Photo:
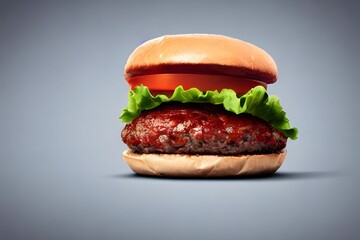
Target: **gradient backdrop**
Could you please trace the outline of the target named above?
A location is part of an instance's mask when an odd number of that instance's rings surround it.
[[[355,1],[183,1],[0,1],[0,239],[208,239],[360,239],[359,134],[360,106],[359,96],[360,52],[359,4]],[[279,76],[278,82],[269,88],[269,93],[278,95],[293,125],[300,129],[299,139],[288,143],[288,158],[277,174],[270,178],[250,179],[184,180],[144,178],[134,175],[122,160],[121,153],[126,148],[119,136],[123,125],[117,118],[126,105],[128,87],[123,78],[123,68],[129,55],[136,46],[151,38],[175,33],[217,33],[243,39],[263,48],[270,53],[278,64]]]

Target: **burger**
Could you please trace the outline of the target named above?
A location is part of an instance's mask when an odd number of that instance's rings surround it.
[[[285,160],[287,139],[296,139],[298,130],[290,126],[289,120],[286,115],[276,96],[268,96],[267,85],[277,82],[277,67],[271,56],[262,49],[244,41],[227,36],[208,34],[184,34],[180,35],[168,35],[150,40],[142,44],[131,53],[125,66],[125,78],[130,87],[128,95],[128,106],[123,109],[120,119],[126,124],[121,133],[122,140],[129,148],[123,152],[123,159],[136,174],[175,177],[217,177],[266,175],[275,173]]]

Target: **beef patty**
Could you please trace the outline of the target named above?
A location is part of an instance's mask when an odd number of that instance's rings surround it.
[[[225,110],[220,106],[210,104],[182,103],[173,102],[171,103],[165,103],[154,109],[146,111],[141,115],[125,126],[121,134],[122,139],[133,151],[141,153],[159,153],[200,154],[218,154],[224,155],[253,154],[270,153],[277,152],[286,147],[287,138],[280,132],[264,121],[258,118],[248,114],[241,114],[237,115],[231,112]]]

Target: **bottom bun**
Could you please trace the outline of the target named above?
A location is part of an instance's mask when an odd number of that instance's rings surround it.
[[[142,175],[178,177],[219,177],[242,176],[256,176],[273,174],[278,170],[284,161],[287,153],[285,149],[280,152],[280,153],[249,155],[226,156],[216,155],[199,155],[177,154],[146,154],[136,153],[131,150],[125,150],[123,153],[123,158],[132,170],[136,173]]]

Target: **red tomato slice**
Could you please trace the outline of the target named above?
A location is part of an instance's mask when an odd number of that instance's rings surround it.
[[[154,74],[137,76],[129,77],[127,80],[132,90],[133,88],[142,84],[145,86],[147,86],[152,93],[163,93],[167,94],[171,93],[177,86],[182,85],[184,89],[197,88],[202,91],[212,90],[211,91],[217,90],[220,91],[225,88],[228,89],[233,89],[236,93],[240,94],[244,94],[252,88],[260,85],[267,89],[267,84],[263,82],[251,79],[232,76],[221,75],[199,74],[169,74]]]

